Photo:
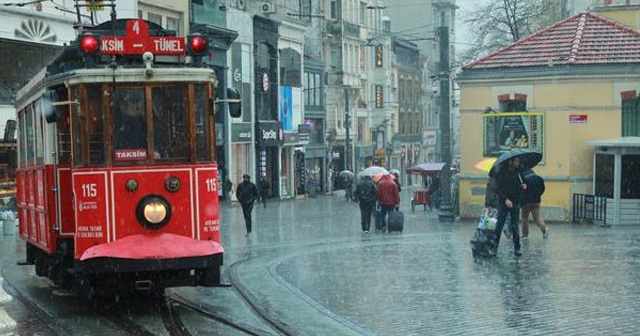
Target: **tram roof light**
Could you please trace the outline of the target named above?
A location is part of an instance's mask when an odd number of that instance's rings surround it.
[[[85,35],[81,37],[81,38],[79,46],[81,51],[85,54],[94,54],[98,51],[99,47],[99,42],[97,37],[93,35]]]
[[[192,34],[194,35],[189,35],[187,40],[189,53],[191,54],[200,56],[205,54],[208,50],[208,42],[205,36],[198,34]]]

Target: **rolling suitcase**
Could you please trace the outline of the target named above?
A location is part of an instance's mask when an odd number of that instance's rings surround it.
[[[388,231],[391,232],[397,231],[398,232],[402,232],[403,230],[404,218],[404,214],[399,210],[394,210],[389,212],[388,221]]]

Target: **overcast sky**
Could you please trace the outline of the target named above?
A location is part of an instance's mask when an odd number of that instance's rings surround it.
[[[467,48],[469,43],[471,42],[470,37],[470,28],[463,22],[465,17],[471,12],[489,0],[456,0],[456,5],[459,7],[457,11],[456,20],[456,46],[457,53]]]

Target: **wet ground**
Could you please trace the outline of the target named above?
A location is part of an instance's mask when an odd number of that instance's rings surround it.
[[[263,308],[267,317],[302,335],[481,335],[490,334],[513,335],[586,334],[628,335],[640,333],[640,324],[636,317],[640,304],[640,227],[603,227],[584,224],[551,223],[550,236],[547,240],[533,226],[529,239],[523,241],[522,257],[514,258],[510,240],[502,239],[497,259],[473,260],[469,244],[475,225],[472,221],[439,222],[437,212],[412,211],[406,201],[401,208],[405,214],[405,229],[403,233],[379,234],[361,232],[359,211],[356,203],[346,203],[340,194],[303,200],[271,201],[266,208],[255,206],[253,234],[246,238],[241,207],[224,204],[222,211],[222,238],[226,248],[225,279],[230,281],[256,305]],[[203,289],[179,289],[184,296],[203,296]],[[22,317],[5,307],[21,326]],[[3,248],[3,259],[11,258]],[[232,313],[236,303],[226,308]],[[27,292],[40,289],[26,287]],[[237,313],[241,319],[246,310]]]

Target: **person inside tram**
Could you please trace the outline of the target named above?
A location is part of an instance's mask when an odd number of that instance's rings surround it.
[[[127,92],[122,94],[125,96],[120,100],[121,104],[115,104],[113,111],[114,119],[114,137],[116,150],[127,149],[146,149],[146,135],[147,137],[144,103],[143,97],[135,97],[135,92]],[[117,93],[120,91],[114,91],[114,101],[118,101]]]

